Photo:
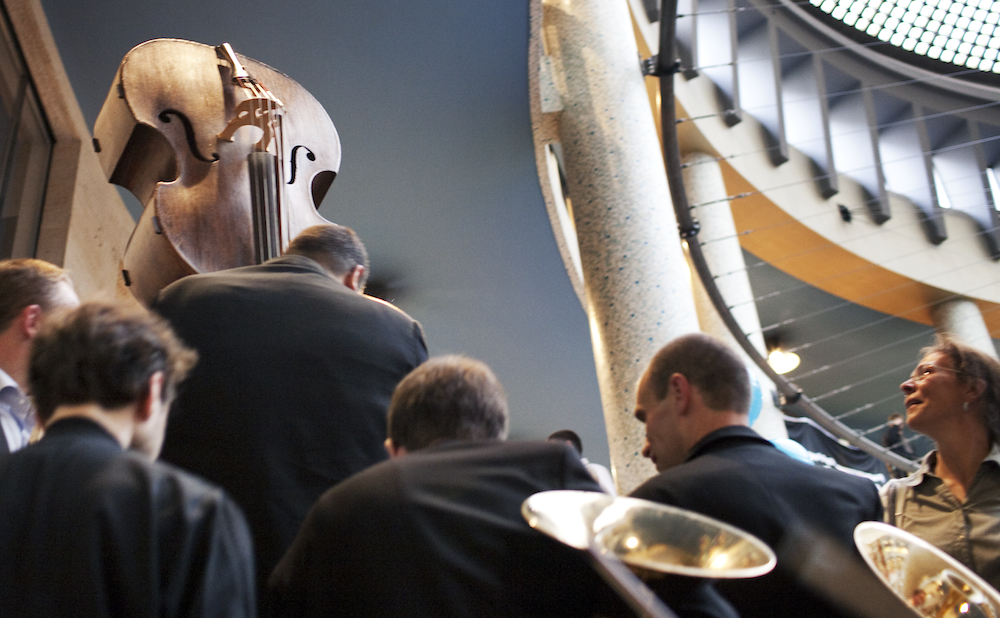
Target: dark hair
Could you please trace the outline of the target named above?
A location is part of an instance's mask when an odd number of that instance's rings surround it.
[[[684,375],[689,382],[698,389],[708,407],[718,411],[729,410],[745,414],[749,412],[751,390],[747,368],[736,354],[723,343],[707,335],[696,333],[678,337],[659,350],[654,357],[647,372],[649,382],[658,401],[666,396],[670,377],[676,373]]]
[[[570,442],[578,454],[582,454],[582,441],[577,433],[568,429],[559,430],[548,436],[547,440],[551,441]]]
[[[286,250],[287,254],[301,255],[313,259],[334,275],[341,276],[348,274],[357,266],[364,266],[364,272],[360,283],[362,290],[365,285],[370,271],[368,254],[361,240],[351,228],[334,224],[323,224],[309,227],[293,239]]]
[[[65,270],[48,262],[30,258],[0,261],[0,332],[5,331],[20,312],[26,307],[37,304],[45,311],[53,310],[55,304],[56,290],[59,283],[72,284]]]
[[[983,405],[983,419],[987,428],[991,442],[1000,442],[1000,362],[980,350],[960,342],[948,335],[939,334],[934,344],[921,350],[921,357],[940,352],[950,359],[960,381],[965,385],[972,380],[983,380],[985,387],[982,395]]]
[[[148,394],[149,379],[155,372],[164,372],[163,400],[168,402],[172,399],[176,385],[181,382],[197,361],[197,354],[179,341],[165,321],[152,314],[105,303],[86,303],[63,316],[45,323],[34,341],[30,360],[29,379],[39,417],[46,422],[58,406],[95,403],[106,409],[114,409],[139,401]]]
[[[450,355],[430,359],[415,369],[402,380],[395,390],[388,410],[388,434],[394,445],[412,452],[446,440],[460,440],[464,441],[506,439],[508,423],[508,407],[503,387],[488,366],[481,362],[464,356]]]

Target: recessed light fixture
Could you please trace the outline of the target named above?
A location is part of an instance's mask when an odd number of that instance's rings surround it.
[[[780,349],[774,348],[768,355],[768,363],[777,374],[784,374],[790,372],[799,366],[800,362],[800,357],[793,352],[786,352]]]

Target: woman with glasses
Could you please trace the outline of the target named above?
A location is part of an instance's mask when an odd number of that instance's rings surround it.
[[[995,587],[1000,588],[1000,395],[1000,362],[982,352],[947,337],[939,337],[936,343],[922,351],[922,359],[910,377],[901,384],[908,427],[933,439],[936,447],[923,460],[918,471],[905,478],[889,481],[882,490],[886,521],[925,539],[965,564]]]

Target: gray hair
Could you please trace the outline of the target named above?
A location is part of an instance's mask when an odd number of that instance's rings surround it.
[[[934,353],[941,353],[950,359],[961,383],[966,384],[973,380],[983,380],[984,390],[982,395],[983,407],[983,419],[988,431],[991,442],[1000,442],[1000,362],[988,355],[947,335],[938,334],[934,344],[921,350],[921,357]]]
[[[348,274],[357,266],[363,266],[365,270],[359,285],[363,289],[366,283],[370,269],[368,255],[364,245],[357,234],[349,227],[333,224],[323,224],[310,227],[304,230],[292,240],[286,250],[287,254],[301,255],[314,260],[335,276],[342,276]]]

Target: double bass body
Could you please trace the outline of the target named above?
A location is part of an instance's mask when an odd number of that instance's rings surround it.
[[[124,58],[94,128],[95,148],[108,179],[130,190],[145,207],[122,260],[125,282],[139,301],[148,305],[162,287],[188,274],[213,271],[257,263],[261,259],[255,247],[254,190],[268,184],[279,202],[281,226],[280,249],[302,229],[326,221],[316,211],[339,169],[342,151],[335,127],[320,103],[291,78],[259,62],[240,57],[248,72],[274,94],[282,108],[274,112],[254,110],[245,88],[233,79],[234,66],[214,47],[184,40],[158,39],[136,46]],[[274,161],[262,178],[259,163],[262,157]]]

